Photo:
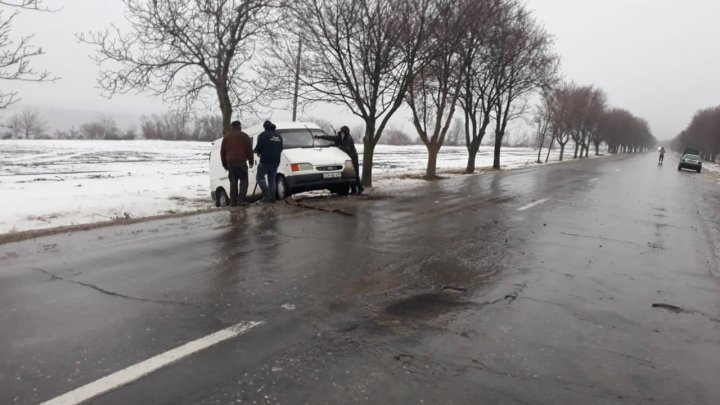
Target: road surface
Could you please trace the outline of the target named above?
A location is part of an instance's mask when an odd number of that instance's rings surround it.
[[[329,209],[324,211],[282,204],[220,211],[200,215],[52,236],[0,246],[0,404],[62,403],[133,404],[325,403],[562,404],[716,404],[720,395],[720,273],[717,263],[720,189],[696,173],[678,172],[672,156],[659,168],[654,153],[567,163],[539,168],[448,179],[391,195],[307,200],[306,204]]]

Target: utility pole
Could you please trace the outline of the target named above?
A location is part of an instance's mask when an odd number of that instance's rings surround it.
[[[295,81],[294,93],[293,104],[293,108],[292,121],[297,121],[297,111],[299,90],[300,70],[301,57],[302,47],[302,39],[299,38],[298,45],[298,50],[296,62]]]

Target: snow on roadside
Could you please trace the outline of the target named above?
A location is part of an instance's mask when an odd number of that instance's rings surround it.
[[[204,142],[49,140],[0,140],[0,234],[12,232],[107,221],[119,218],[132,218],[198,210],[211,207],[208,173],[208,155],[212,144]],[[374,190],[396,192],[422,184],[427,155],[425,146],[395,146],[379,145],[375,151]],[[443,147],[438,158],[439,174],[445,177],[459,175],[465,167],[467,155],[466,147]],[[534,164],[538,151],[527,148],[504,148],[502,158],[503,168],[514,168]],[[477,168],[492,166],[492,148],[483,146],[477,156]],[[557,153],[551,155],[551,160],[557,160]]]
[[[704,161],[702,164],[702,168],[705,173],[706,177],[710,178],[713,181],[718,184],[720,184],[720,164]]]
[[[118,218],[150,216],[166,213],[193,210],[205,205],[209,198],[207,168],[208,143],[149,141],[76,141],[4,140],[0,145],[0,233],[106,221]]]

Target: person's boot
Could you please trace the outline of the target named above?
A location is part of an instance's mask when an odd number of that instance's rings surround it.
[[[274,203],[275,201],[270,194],[269,191],[264,193],[263,198],[259,201],[262,203]]]

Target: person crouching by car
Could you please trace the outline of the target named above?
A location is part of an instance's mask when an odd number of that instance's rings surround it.
[[[246,205],[246,196],[248,188],[248,166],[252,169],[254,162],[254,158],[251,141],[248,135],[241,130],[241,123],[237,121],[232,122],[230,131],[223,138],[220,153],[222,165],[228,172],[230,184],[230,202],[231,206]],[[238,181],[240,186],[238,191]]]
[[[280,162],[283,146],[283,139],[276,131],[276,127],[271,121],[267,121],[263,124],[264,132],[259,135],[255,150],[260,159],[258,166],[256,180],[264,196],[261,202],[275,203],[276,185],[277,172]]]
[[[339,133],[336,136],[324,135],[317,136],[317,138],[328,140],[334,142],[336,147],[337,147],[347,154],[351,159],[355,174],[355,183],[351,188],[351,194],[361,194],[365,191],[361,181],[359,171],[359,158],[355,147],[354,140],[350,134],[349,128],[346,126],[342,126]]]

